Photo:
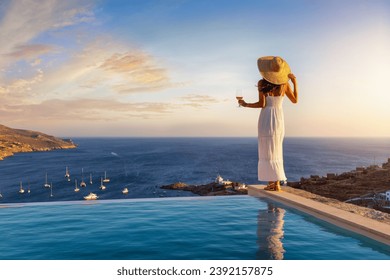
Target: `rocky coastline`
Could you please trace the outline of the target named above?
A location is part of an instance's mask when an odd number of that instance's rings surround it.
[[[324,197],[361,206],[379,210],[385,212],[390,212],[390,201],[387,201],[385,193],[390,190],[390,157],[387,162],[380,165],[372,165],[368,167],[358,167],[354,170],[340,174],[329,173],[325,176],[312,175],[308,178],[302,178],[297,182],[288,182],[288,186],[293,187],[291,188],[302,190]]]
[[[62,139],[49,135],[40,132],[28,130],[19,129],[15,129],[0,125],[0,161],[7,157],[14,155],[15,153],[26,152],[47,151],[59,149],[71,149],[77,147],[73,141],[69,139]]]
[[[213,196],[236,195],[244,195],[248,194],[247,188],[244,184],[237,182],[230,182],[225,183],[211,182],[206,184],[198,185],[187,185],[186,183],[180,182],[175,183],[161,186],[161,189],[165,189],[185,191],[189,191],[195,194],[202,196]]]

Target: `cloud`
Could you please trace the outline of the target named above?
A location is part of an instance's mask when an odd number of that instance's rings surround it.
[[[20,105],[4,105],[0,106],[0,118],[7,121],[18,122],[27,122],[43,120],[47,120],[48,122],[59,121],[115,121],[133,118],[140,118],[145,119],[158,116],[160,117],[172,112],[172,106],[167,103],[150,102],[140,103],[128,103],[115,100],[89,99],[61,100],[59,99],[51,99],[38,104]]]
[[[36,98],[40,100],[75,96],[88,98],[100,94],[110,98],[119,94],[121,96],[131,94],[157,91],[175,86],[170,81],[167,69],[158,64],[152,56],[141,51],[134,49],[123,52],[114,51],[127,48],[111,39],[110,43],[104,44],[91,43],[80,49],[67,54],[67,58],[54,67],[48,67],[44,57],[31,59],[29,65],[35,67],[40,66],[40,69],[33,70],[33,73],[38,73],[38,77],[25,77],[14,71],[13,76],[0,78],[0,94],[4,96],[17,96],[23,99]],[[32,57],[53,50],[49,45],[27,45],[18,47],[14,52],[8,54],[8,56],[23,57]],[[31,70],[25,70],[22,75],[26,76]]]
[[[3,121],[17,123],[40,121],[51,122],[71,122],[88,121],[92,122],[107,121],[119,121],[139,119],[160,119],[169,115],[181,114],[181,109],[185,106],[189,106],[195,108],[202,108],[218,101],[210,96],[190,94],[181,98],[184,102],[173,103],[169,102],[126,102],[113,99],[103,99],[83,98],[67,100],[61,99],[52,99],[33,104],[4,104],[0,105],[0,117]]]
[[[63,1],[59,0],[41,1],[38,6],[34,0],[22,0],[18,1],[10,1],[8,5],[0,7],[0,14],[4,15],[0,21],[0,38],[7,38],[0,46],[0,94],[2,101],[0,105],[0,118],[4,121],[16,123],[31,123],[38,121],[45,123],[88,121],[86,122],[160,118],[176,112],[180,107],[178,103],[151,102],[128,102],[126,95],[139,93],[154,92],[177,86],[171,82],[168,70],[155,56],[142,50],[123,44],[107,35],[102,34],[93,41],[79,40],[79,32],[70,35],[65,44],[62,43],[64,33],[60,32],[65,27],[94,21],[94,14],[90,10],[89,1],[79,0]]]
[[[75,8],[67,10],[66,9],[59,15],[63,16],[52,26],[55,28],[60,28],[68,26],[75,25],[81,23],[86,23],[93,22],[95,19],[94,13],[91,11],[91,7],[88,5],[89,6]]]
[[[152,92],[162,90],[170,87],[174,86],[169,83],[161,84],[154,84],[156,85],[151,84],[147,84],[145,83],[141,85],[137,84],[131,84],[133,83],[128,84],[125,82],[122,83],[117,85],[115,85],[111,88],[116,92],[123,95],[127,94],[131,94],[148,92]]]
[[[0,38],[6,38],[0,45],[0,55],[3,57],[0,60],[0,68],[6,67],[20,59],[18,49],[28,46],[32,40],[45,32],[66,26],[74,25],[80,23],[93,20],[93,15],[89,1],[83,0],[70,0],[66,1],[58,0],[43,0],[38,2],[33,0],[20,0],[18,1],[10,1],[8,4],[1,7],[4,15],[0,22]],[[11,56],[7,54],[16,54]]]
[[[113,86],[113,89],[120,94],[124,94],[138,92],[154,91],[170,87],[171,85],[166,69],[159,67],[153,57],[145,53],[138,50],[133,50],[123,53],[115,53],[105,60],[100,67],[112,74],[121,75],[123,79],[121,82]]]
[[[101,68],[115,72],[123,72],[121,73],[131,72],[138,69],[139,67],[143,67],[146,63],[147,65],[148,58],[145,54],[138,52],[140,53],[132,53],[128,52],[124,54],[120,54],[116,53],[114,54],[104,62],[101,66]]]
[[[95,21],[93,7],[96,3],[89,0],[41,0],[38,6],[35,0],[10,1],[0,7],[0,38],[8,38],[0,43],[0,94],[3,104],[18,106],[30,103],[43,105],[45,100],[64,99],[85,99],[104,98],[112,100],[118,95],[122,98],[127,95],[139,93],[154,92],[174,86],[170,80],[167,69],[152,55],[144,51],[123,45],[108,35],[101,34],[99,38],[94,37],[93,42],[80,40],[80,32],[67,33],[66,44],[62,44],[64,27],[74,26]],[[40,42],[43,37],[44,41]]]
[[[43,71],[40,69],[38,69],[33,77],[26,79],[18,78],[20,79],[15,79],[7,83],[0,84],[0,95],[3,99],[4,104],[6,100],[9,102],[16,99],[20,102],[22,102],[21,98],[25,98],[28,96],[28,92],[32,91],[33,87],[42,82],[44,75]]]
[[[12,49],[10,53],[4,55],[14,58],[18,60],[21,59],[32,59],[37,57],[43,54],[53,51],[54,48],[52,46],[41,44],[33,44],[27,45],[20,45],[16,46]]]
[[[185,102],[181,105],[183,105],[196,108],[201,108],[206,107],[212,104],[220,102],[216,99],[208,95],[190,94],[187,95],[183,96],[180,99]]]
[[[68,90],[71,85],[77,87],[72,91],[83,95],[87,95],[100,89],[104,89],[105,95],[125,95],[138,93],[153,92],[172,87],[176,87],[178,85],[171,82],[168,74],[168,70],[159,64],[152,55],[146,53],[138,49],[132,49],[117,43],[112,38],[108,44],[99,44],[95,42],[85,46],[83,50],[76,54],[62,66],[56,70],[49,73],[47,77],[48,83],[52,89],[61,87],[61,85],[66,83]],[[52,90],[45,90],[46,93]],[[125,51],[119,51],[124,49],[128,49]]]

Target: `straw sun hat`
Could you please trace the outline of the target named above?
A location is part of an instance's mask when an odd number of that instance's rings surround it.
[[[273,84],[277,84],[278,85],[287,83],[289,79],[288,74],[292,73],[291,72],[290,68],[286,61],[280,57],[276,56],[266,56],[258,59],[257,63],[260,73],[264,79]]]

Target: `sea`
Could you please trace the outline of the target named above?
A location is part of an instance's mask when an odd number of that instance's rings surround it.
[[[355,233],[341,229],[297,210],[275,202],[246,195],[201,197],[186,191],[166,190],[159,187],[180,181],[189,184],[202,184],[212,182],[219,173],[224,179],[257,185],[257,138],[75,138],[76,149],[45,152],[19,153],[0,162],[0,227],[2,231],[0,242],[0,260],[232,260],[273,259],[308,260],[390,260],[390,247]],[[358,166],[367,166],[384,162],[390,157],[390,139],[286,138],[284,144],[285,167],[288,180],[293,181],[312,175],[325,175],[329,172],[340,173],[354,169]],[[95,201],[85,201],[83,197],[91,192],[96,193],[100,198]],[[75,193],[75,179],[79,185],[83,179],[87,185]],[[104,191],[99,188],[105,175],[109,180]],[[70,182],[64,177],[67,168],[70,174]],[[46,174],[51,188],[45,188]],[[21,183],[25,193],[19,193]],[[128,194],[121,193],[124,188],[128,189]]]
[[[196,196],[190,192],[160,189],[161,186],[179,182],[190,184],[203,184],[212,182],[219,175],[228,180],[251,184],[258,184],[257,175],[257,138],[73,138],[78,148],[66,150],[57,150],[45,152],[19,153],[0,161],[0,203],[17,203],[82,200],[91,192],[96,193],[100,199],[125,199]],[[379,165],[390,159],[390,138],[297,138],[287,137],[284,141],[284,163],[288,181],[296,181],[303,177],[314,175],[324,176],[328,173],[340,173],[352,170],[359,166]],[[75,193],[75,179],[78,184],[84,180],[87,187],[79,187],[80,191]],[[105,175],[109,180],[104,191],[99,188]],[[65,177],[66,167],[71,175],[69,182]],[[46,174],[48,183],[53,188],[45,188]],[[124,188],[128,189],[128,194],[121,193]],[[19,193],[21,185],[25,192]]]

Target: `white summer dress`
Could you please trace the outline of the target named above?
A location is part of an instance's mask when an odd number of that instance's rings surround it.
[[[271,181],[286,180],[283,161],[283,141],[285,132],[284,123],[284,116],[282,106],[284,96],[266,96],[266,106],[261,109],[258,124],[258,152],[259,156],[258,167],[258,181]]]

